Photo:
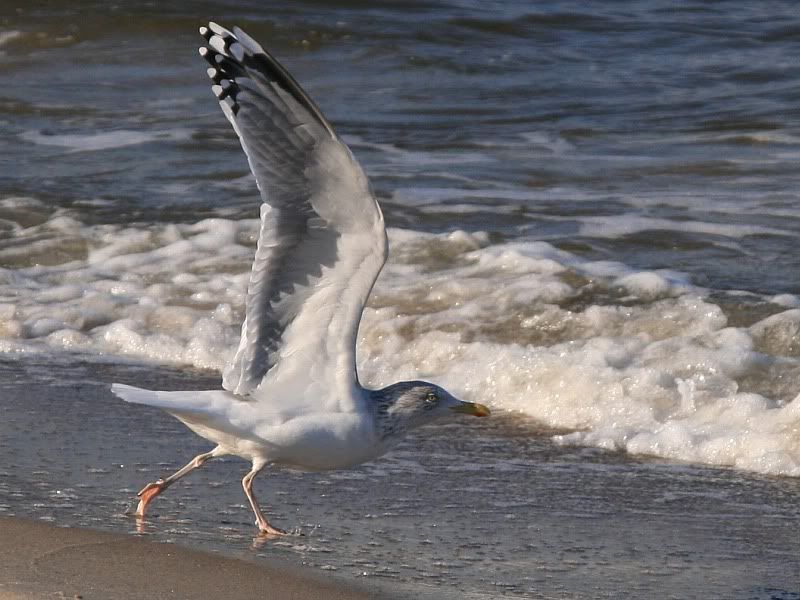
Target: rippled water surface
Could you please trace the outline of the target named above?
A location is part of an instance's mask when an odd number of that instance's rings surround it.
[[[162,412],[147,407],[137,411],[113,400],[104,385],[84,382],[99,377],[135,381],[144,376],[164,388],[209,385],[214,379],[160,370],[79,364],[52,370],[53,384],[11,383],[0,388],[6,417],[0,425],[0,449],[8,460],[0,470],[0,514],[33,517],[60,524],[124,532],[254,560],[264,558],[284,560],[386,589],[397,598],[706,598],[710,597],[796,600],[799,588],[796,546],[800,487],[796,478],[778,478],[632,458],[628,455],[555,445],[550,438],[553,432],[513,415],[422,429],[381,460],[351,470],[319,474],[267,470],[255,483],[258,494],[272,520],[293,534],[272,542],[257,537],[239,480],[249,466],[237,458],[212,461],[153,502],[147,522],[138,522],[130,515],[139,486],[175,469],[209,446]],[[51,419],[53,404],[61,408],[60,418]]]

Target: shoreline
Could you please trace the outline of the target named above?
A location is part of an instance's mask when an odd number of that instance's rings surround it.
[[[800,558],[797,553],[800,479],[760,476],[732,470],[665,462],[588,448],[555,445],[547,432],[512,415],[424,429],[382,459],[350,470],[313,474],[276,469],[259,482],[275,522],[300,534],[259,546],[239,480],[247,466],[237,459],[213,461],[157,501],[142,534],[129,514],[141,485],[177,468],[208,446],[172,417],[157,409],[135,409],[111,396],[106,381],[134,382],[143,378],[159,389],[208,384],[194,373],[116,365],[46,364],[27,359],[0,364],[0,386],[0,444],[5,460],[0,470],[0,567],[0,600],[39,598],[233,598],[402,598],[448,600],[481,600],[501,596],[558,599],[640,598],[645,597],[800,600]]]
[[[0,539],[5,540],[0,546],[0,600],[30,600],[42,598],[79,598],[86,600],[157,598],[224,598],[228,600],[242,600],[265,596],[276,599],[320,598],[358,600],[390,598],[385,591],[348,582],[338,577],[327,577],[274,560],[253,562],[195,550],[167,542],[156,542],[139,537],[71,527],[62,527],[18,517],[0,517]]]

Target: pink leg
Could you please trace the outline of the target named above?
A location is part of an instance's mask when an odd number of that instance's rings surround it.
[[[263,515],[254,494],[252,490],[252,481],[258,473],[266,464],[262,462],[254,462],[251,471],[246,474],[242,481],[243,488],[256,518],[255,524],[259,529],[261,533],[269,535],[285,535],[287,532],[272,526]]]
[[[147,509],[152,500],[159,495],[173,483],[201,466],[210,459],[224,454],[218,446],[209,452],[197,455],[189,463],[169,477],[148,484],[137,494],[140,500],[136,510],[135,515],[139,517],[144,517]]]

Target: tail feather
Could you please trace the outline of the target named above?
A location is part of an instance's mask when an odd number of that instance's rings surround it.
[[[222,404],[229,404],[230,400],[222,390],[206,391],[160,391],[148,390],[123,384],[113,383],[110,391],[127,402],[152,406],[169,411],[174,411],[198,413],[210,413],[217,412]]]

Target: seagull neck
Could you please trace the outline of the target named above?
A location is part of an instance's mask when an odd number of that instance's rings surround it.
[[[390,392],[388,387],[377,390],[366,390],[373,410],[376,418],[378,434],[382,441],[398,440],[408,431],[409,425],[407,420],[392,410],[395,404],[396,399],[395,395]]]

